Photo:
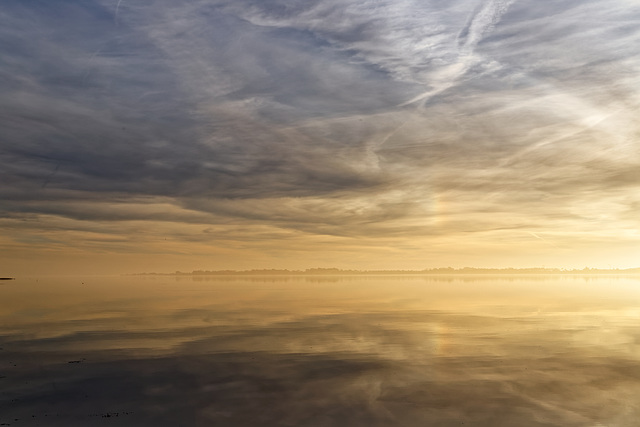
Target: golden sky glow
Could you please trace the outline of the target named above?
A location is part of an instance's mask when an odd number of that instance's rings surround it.
[[[333,267],[363,269],[421,269],[431,267],[635,267],[640,256],[640,70],[640,6],[630,1],[455,0],[446,2],[414,0],[320,0],[316,1],[194,0],[186,3],[95,0],[84,2],[33,3],[10,0],[0,12],[0,126],[0,274],[168,272],[176,270]]]

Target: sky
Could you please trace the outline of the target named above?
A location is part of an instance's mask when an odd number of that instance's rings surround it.
[[[94,274],[210,269],[292,268],[417,269],[451,266],[496,267],[623,268],[639,266],[640,245],[640,2],[633,0],[299,0],[61,0],[3,0],[0,15],[0,274]]]

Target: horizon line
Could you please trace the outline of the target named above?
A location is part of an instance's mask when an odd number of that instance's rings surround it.
[[[581,269],[574,269],[539,267],[532,267],[518,268],[514,267],[498,268],[468,267],[457,268],[447,267],[419,269],[362,269],[321,268],[293,269],[263,269],[233,270],[229,269],[221,270],[193,270],[189,272],[176,271],[170,273],[148,272],[123,274],[128,276],[151,275],[175,276],[226,275],[255,275],[262,274],[285,275],[312,275],[335,274],[640,274],[640,267],[624,268],[597,268],[585,267]]]

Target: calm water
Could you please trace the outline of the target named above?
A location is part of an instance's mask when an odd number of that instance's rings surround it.
[[[577,426],[638,427],[640,418],[640,278],[604,277],[344,277],[144,277],[25,279],[0,284],[0,424],[15,426],[469,426],[490,427]]]

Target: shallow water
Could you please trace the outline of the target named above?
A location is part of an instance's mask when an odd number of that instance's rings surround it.
[[[491,277],[487,276],[285,276],[201,277],[139,276],[23,279],[0,284],[0,425],[27,426],[427,426],[531,427],[535,426],[636,427],[640,418],[640,277],[546,276]]]

